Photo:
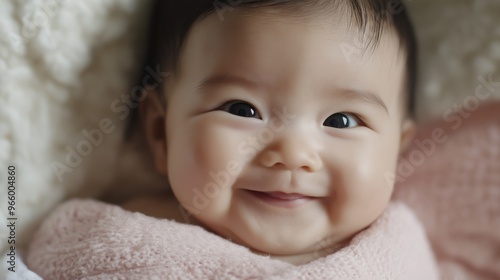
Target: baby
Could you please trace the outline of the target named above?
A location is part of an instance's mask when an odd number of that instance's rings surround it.
[[[398,157],[413,138],[414,126],[412,121],[416,64],[416,47],[412,26],[402,3],[398,0],[234,1],[225,2],[209,0],[171,1],[157,2],[148,62],[150,66],[158,65],[170,75],[161,85],[149,87],[139,111],[146,138],[154,159],[156,170],[167,177],[173,194],[163,197],[141,197],[125,204],[124,208],[150,215],[199,225],[217,234],[249,248],[255,253],[296,264],[335,252],[347,244],[351,238],[371,225],[387,208],[393,189],[393,184],[386,174],[395,173]]]

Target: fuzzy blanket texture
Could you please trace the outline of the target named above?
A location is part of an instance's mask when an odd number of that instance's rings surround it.
[[[393,199],[403,202],[413,210],[425,228],[437,259],[442,279],[464,280],[469,279],[500,279],[500,114],[500,101],[479,108],[468,115],[455,115],[453,121],[441,120],[420,128],[414,144],[407,152],[400,164],[396,176],[396,191]],[[500,90],[499,83],[496,90]]]
[[[27,258],[27,265],[45,279],[108,279],[115,277],[122,279],[409,279],[438,279],[438,272],[424,231],[417,219],[403,204],[392,204],[386,211],[370,228],[357,235],[348,246],[329,256],[300,266],[296,266],[264,256],[256,255],[244,247],[235,244],[203,229],[198,226],[186,225],[167,220],[161,220],[126,211],[119,207],[90,200],[74,200],[61,205],[44,224],[35,238]]]
[[[0,0],[0,97],[3,106],[0,112],[0,168],[5,171],[10,164],[16,166],[16,249],[25,247],[39,222],[62,201],[71,197],[95,197],[107,194],[108,198],[120,200],[141,192],[158,190],[164,187],[164,179],[155,175],[140,139],[123,142],[124,114],[115,112],[116,107],[126,104],[122,97],[137,86],[136,75],[139,69],[150,0],[30,0],[20,1]],[[480,0],[415,0],[406,2],[414,20],[421,49],[420,62],[421,66],[418,99],[418,118],[422,121],[439,118],[456,106],[473,106],[477,87],[485,80],[500,80],[498,69],[500,62],[500,1]],[[0,252],[5,255],[9,233],[7,226],[7,188],[0,187]],[[115,129],[90,145],[90,151],[83,154],[74,154],[88,139],[87,134],[99,128],[102,121],[109,119]],[[438,228],[434,223],[429,235],[446,234],[452,229]],[[423,204],[407,203],[417,210],[423,207],[439,207],[418,199]],[[470,208],[472,212],[460,211],[468,219],[483,220]],[[498,85],[486,99],[497,99],[500,95]],[[481,204],[485,197],[474,195],[474,203]],[[0,182],[7,182],[7,172],[1,171]],[[464,187],[458,200],[463,202],[463,196],[470,197]],[[0,272],[0,279],[6,278],[3,265]],[[431,171],[434,185],[440,182]],[[20,271],[25,271],[22,262],[18,262]],[[441,197],[440,203],[447,200]]]

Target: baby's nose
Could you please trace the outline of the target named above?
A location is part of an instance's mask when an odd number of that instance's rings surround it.
[[[310,138],[311,136],[304,129],[296,128],[286,128],[284,132],[275,135],[275,139],[264,148],[259,155],[259,163],[266,167],[278,167],[293,170],[302,169],[308,172],[314,172],[320,169],[323,163],[319,154],[318,153],[318,148]]]

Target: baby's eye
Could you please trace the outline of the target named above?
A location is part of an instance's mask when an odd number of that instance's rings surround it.
[[[332,127],[340,129],[345,128],[349,128],[356,127],[359,125],[357,117],[351,114],[347,113],[335,113],[327,118],[324,123],[323,125]]]
[[[261,118],[259,114],[255,108],[250,104],[246,102],[240,101],[231,101],[224,104],[220,107],[220,110],[226,111],[231,114],[242,117],[249,118]]]

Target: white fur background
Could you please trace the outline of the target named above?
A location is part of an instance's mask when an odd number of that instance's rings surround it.
[[[17,238],[20,245],[25,245],[32,230],[48,211],[59,202],[73,196],[98,196],[110,191],[117,200],[135,193],[164,187],[164,180],[155,175],[140,141],[123,143],[124,121],[119,118],[124,113],[112,109],[114,104],[123,105],[121,95],[130,92],[135,86],[137,72],[139,68],[149,1],[141,0],[0,0],[0,157],[0,249],[2,256],[7,243],[7,166],[14,165],[17,171],[16,194]],[[406,0],[409,10],[414,20],[421,47],[421,71],[418,101],[418,118],[423,121],[439,117],[455,103],[461,104],[469,96],[473,95],[480,76],[500,82],[500,0]],[[86,150],[82,143],[86,139],[81,132],[96,130],[103,119],[108,119],[116,129],[108,134],[103,134],[102,141]],[[79,147],[89,153],[79,161],[68,155]],[[58,174],[53,169],[56,162],[69,167]],[[495,98],[500,97],[500,89],[496,89]],[[72,165],[68,165],[68,156]]]

